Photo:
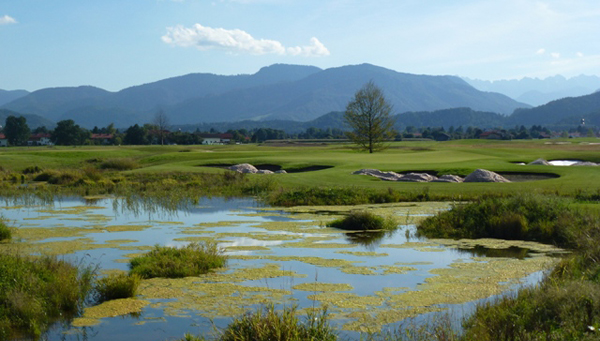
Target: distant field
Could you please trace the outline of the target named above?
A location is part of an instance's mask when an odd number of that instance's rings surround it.
[[[91,167],[105,160],[126,158],[134,160],[142,167],[128,172],[148,172],[152,173],[173,172],[228,172],[224,169],[207,165],[225,165],[243,163],[257,165],[280,166],[283,170],[291,171],[318,166],[329,166],[330,168],[313,171],[298,172],[280,175],[249,175],[253,177],[273,176],[280,187],[289,188],[320,186],[367,188],[385,190],[389,188],[402,191],[428,190],[441,193],[506,193],[526,191],[539,191],[572,194],[582,191],[600,192],[600,167],[523,166],[515,163],[520,162],[528,163],[542,157],[547,160],[571,159],[600,162],[600,147],[598,139],[571,139],[561,141],[551,140],[511,141],[461,140],[444,142],[418,141],[392,143],[388,149],[382,152],[371,154],[355,150],[351,144],[292,144],[282,144],[207,146],[141,146],[4,148],[0,150],[0,165],[7,171],[20,172],[27,167],[36,166],[46,169],[80,168]],[[405,172],[410,171],[421,172],[425,171],[438,174],[455,174],[464,176],[476,169],[481,168],[497,172],[530,173],[549,173],[559,177],[549,179],[502,184],[492,183],[414,183],[381,181],[372,177],[355,175],[350,173],[363,168],[374,168],[386,171]]]

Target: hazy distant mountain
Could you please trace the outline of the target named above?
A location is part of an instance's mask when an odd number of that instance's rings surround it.
[[[547,125],[558,124],[568,118],[575,125],[579,124],[580,120],[585,117],[600,110],[600,92],[596,92],[585,96],[565,98],[560,100],[556,100],[544,105],[529,109],[521,109],[517,110],[508,118],[507,123],[509,124],[527,125]]]
[[[4,126],[7,117],[10,116],[20,117],[21,116],[25,117],[27,125],[32,129],[42,126],[49,128],[53,128],[56,124],[54,122],[44,118],[37,115],[29,114],[24,114],[5,109],[0,109],[0,125]]]
[[[520,102],[527,103],[534,106],[542,105],[554,100],[569,97],[575,97],[590,94],[600,87],[600,77],[582,75],[568,79],[562,76],[559,75],[543,79],[533,78],[525,78],[518,80],[505,80],[489,81],[466,78],[462,78],[474,87],[482,91],[491,91],[504,94]]]
[[[409,112],[397,115],[395,127],[397,130],[402,131],[408,126],[421,127],[443,127],[447,129],[453,125],[456,129],[460,126],[467,127],[472,126],[482,128],[488,128],[503,127],[508,117],[496,113],[476,111],[469,108],[456,108],[452,109],[447,109],[430,112]]]
[[[479,92],[456,76],[430,76],[406,74],[367,64],[327,69],[297,81],[275,85],[242,89],[229,92],[216,96],[195,99],[170,108],[169,112],[183,122],[211,122],[224,120],[233,121],[249,119],[261,120],[270,119],[288,119],[300,121],[307,121],[320,116],[324,113],[334,111],[342,111],[358,89],[371,80],[378,86],[383,89],[387,99],[393,104],[395,112],[423,110],[434,110],[455,107],[471,107],[478,110],[495,111],[507,114],[512,112],[515,108],[528,106],[500,94]]]
[[[55,121],[59,119],[61,115],[69,111],[86,105],[89,101],[98,100],[106,96],[111,93],[102,89],[90,86],[82,86],[78,87],[67,87],[49,88],[38,90],[4,105],[1,107],[11,110],[23,113],[35,114]]]
[[[6,103],[8,103],[22,97],[26,96],[29,92],[25,90],[13,90],[9,91],[0,89],[0,105],[2,105]]]
[[[128,88],[117,92],[110,92],[92,87],[42,89],[6,104],[2,107],[20,112],[34,113],[56,121],[71,118],[84,127],[105,126],[112,122],[123,127],[138,123],[151,122],[159,107],[166,112],[172,124],[194,124],[204,122],[220,122],[250,120],[284,120],[309,121],[331,111],[342,111],[358,89],[371,80],[383,89],[395,112],[418,111],[431,111],[459,107],[468,107],[478,111],[490,111],[507,114],[520,107],[529,107],[500,94],[478,91],[459,78],[452,76],[433,76],[406,74],[368,64],[347,66],[322,70],[317,67],[276,64],[262,69],[254,75],[221,76],[210,74],[191,74]]]

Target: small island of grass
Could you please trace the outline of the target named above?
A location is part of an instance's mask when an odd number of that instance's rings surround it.
[[[132,259],[130,263],[130,274],[139,276],[146,279],[155,277],[176,278],[195,276],[208,273],[212,269],[224,267],[227,262],[227,258],[223,255],[223,251],[215,242],[205,242],[201,243],[193,243],[181,248],[157,246],[145,255]]]

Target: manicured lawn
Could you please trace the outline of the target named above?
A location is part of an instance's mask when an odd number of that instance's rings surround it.
[[[288,189],[293,188],[318,186],[368,188],[378,190],[421,191],[425,188],[440,194],[473,194],[489,192],[500,193],[551,191],[571,195],[579,191],[596,192],[600,190],[600,167],[520,166],[514,162],[530,162],[536,159],[578,159],[600,163],[600,145],[588,144],[588,140],[571,139],[569,144],[556,144],[555,140],[506,141],[462,140],[443,142],[395,142],[385,151],[372,154],[356,151],[351,144],[307,145],[296,144],[262,145],[193,146],[128,146],[84,147],[53,147],[9,148],[0,150],[0,163],[5,171],[20,172],[27,167],[36,165],[44,169],[83,168],[97,165],[103,161],[124,158],[135,161],[140,167],[127,173],[195,172],[222,173],[226,170],[204,165],[248,163],[256,165],[273,164],[289,169],[313,166],[332,166],[332,168],[317,171],[274,175],[279,186]],[[552,173],[561,177],[553,179],[504,184],[488,183],[421,183],[387,182],[366,176],[354,175],[350,173],[363,168],[375,168],[387,171],[405,172],[410,171],[433,171],[439,174],[456,174],[464,176],[478,168],[501,172]],[[260,177],[265,175],[250,175],[250,177]]]

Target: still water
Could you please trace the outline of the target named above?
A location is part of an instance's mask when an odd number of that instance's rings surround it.
[[[327,306],[333,323],[339,326],[340,334],[349,339],[358,339],[360,332],[374,332],[393,327],[406,318],[422,318],[448,310],[456,319],[472,310],[474,301],[491,298],[521,286],[539,281],[542,271],[553,264],[552,254],[560,251],[548,246],[532,243],[487,240],[473,241],[429,240],[415,237],[415,223],[450,206],[446,203],[409,203],[355,207],[351,209],[367,209],[384,216],[393,216],[399,223],[399,229],[391,233],[347,233],[326,227],[327,222],[348,211],[349,207],[316,207],[282,210],[261,206],[252,199],[203,198],[196,204],[176,210],[163,210],[142,205],[132,207],[115,198],[86,199],[68,198],[46,205],[5,203],[0,210],[5,219],[18,228],[15,240],[19,250],[33,254],[54,254],[79,264],[91,264],[98,267],[100,275],[115,271],[128,271],[128,259],[147,251],[155,245],[181,246],[194,241],[216,240],[230,258],[226,269],[200,277],[175,280],[157,279],[144,281],[136,301],[137,311],[121,313],[114,309],[87,308],[82,319],[76,319],[72,324],[56,326],[45,336],[51,340],[129,340],[133,337],[148,340],[178,339],[185,333],[208,335],[216,329],[225,327],[232,317],[274,303],[277,307],[296,306],[300,309]]]

